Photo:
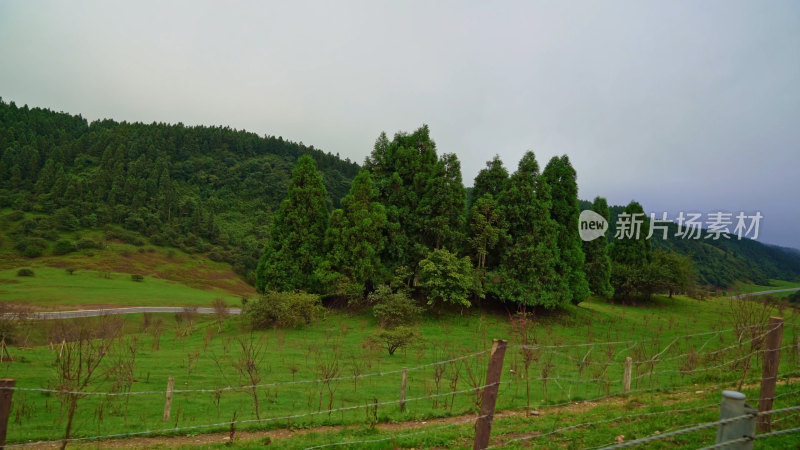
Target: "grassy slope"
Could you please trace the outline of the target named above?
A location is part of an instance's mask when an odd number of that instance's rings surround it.
[[[147,277],[141,282],[133,282],[129,274],[115,272],[107,274],[110,278],[101,277],[98,271],[90,270],[78,270],[71,276],[63,269],[47,267],[35,267],[35,277],[16,277],[16,269],[0,270],[0,297],[5,301],[31,305],[41,310],[86,309],[97,307],[132,306],[210,306],[214,298],[223,298],[232,306],[238,306],[241,298],[234,294],[220,289],[206,289],[192,288],[178,282],[156,278]]]
[[[719,384],[733,388],[743,371],[730,363],[742,355],[735,349],[721,353],[722,359],[700,358],[688,367],[684,355],[692,351],[705,354],[736,342],[732,333],[675,340],[689,333],[727,329],[728,302],[722,299],[702,302],[683,298],[657,298],[653,303],[637,307],[613,305],[592,301],[565,312],[536,319],[537,342],[542,345],[582,344],[623,340],[648,340],[645,345],[620,344],[587,346],[539,352],[530,370],[531,406],[547,411],[547,404],[595,398],[620,391],[624,357],[645,360],[659,353],[664,361],[655,364],[652,377],[646,364],[636,365],[634,390],[648,391],[631,398],[654,407],[661,403],[652,390],[676,387],[679,392],[703,390],[703,386]],[[521,341],[512,333],[507,316],[471,312],[426,318],[419,326],[425,340],[424,345],[388,356],[384,350],[367,345],[368,338],[377,328],[374,317],[333,312],[323,321],[301,329],[259,331],[256,336],[265,342],[262,383],[320,378],[319,364],[338,361],[340,377],[360,373],[384,372],[433,362],[489,348],[492,338],[508,338],[513,347]],[[162,316],[166,322],[160,350],[151,349],[152,336],[141,333],[142,317],[126,317],[126,328],[139,340],[133,391],[163,391],[169,376],[176,378],[176,389],[214,389],[241,382],[230,363],[237,353],[236,337],[245,335],[231,318],[220,335],[214,322],[198,323],[190,337],[177,337],[179,325],[169,316]],[[102,405],[99,397],[82,399],[76,434],[86,436],[216,423],[230,420],[235,411],[239,419],[254,419],[252,401],[246,391],[227,391],[221,395],[218,410],[214,393],[176,394],[171,424],[162,423],[163,394],[131,396],[126,423],[123,398]],[[268,418],[318,411],[322,391],[322,413],[290,421],[293,427],[348,423],[361,430],[366,417],[364,408],[327,415],[328,392],[325,385],[310,383],[267,387],[260,391],[263,416]],[[58,438],[61,429],[58,398],[47,394],[17,392],[9,435],[11,441]],[[361,407],[377,398],[381,403],[398,399],[399,374],[333,382],[334,407]],[[474,396],[470,393],[409,402],[404,414],[394,405],[379,406],[378,416],[381,421],[403,421],[468,413],[474,410]],[[21,387],[47,387],[51,382],[57,345],[11,351],[25,360],[3,364],[1,376],[15,377]],[[507,353],[498,410],[523,409],[527,402],[520,348],[514,347]],[[485,354],[462,363],[447,364],[438,391],[443,394],[452,391],[454,374],[459,372],[455,390],[471,389],[470,372],[482,377],[486,367]],[[408,399],[437,393],[433,367],[409,371]],[[464,433],[456,427],[449,431],[406,441],[410,445],[462,445]],[[553,421],[509,421],[498,432],[513,436],[554,427]],[[291,447],[351,438],[337,433],[301,438]],[[785,352],[780,373],[797,371],[795,352]],[[683,419],[673,417],[669,423],[654,421],[641,425],[640,436]],[[599,444],[609,440],[606,434],[596,434],[590,427],[579,439]],[[552,364],[547,377],[558,379],[544,386],[538,379],[547,360]],[[797,329],[787,323],[784,342],[797,340]],[[587,419],[581,414],[557,419],[560,425]],[[289,421],[265,422],[264,427],[286,427]],[[91,387],[99,392],[110,389],[108,382]],[[795,315],[786,309],[786,322],[797,323]],[[579,360],[591,362],[582,370],[577,369]],[[748,379],[761,376],[756,369],[747,374]],[[719,401],[717,393],[708,397],[703,401]],[[47,335],[39,325],[35,335]],[[698,370],[690,375],[678,370]],[[223,425],[205,431],[226,429]],[[97,421],[102,408],[103,421]]]
[[[78,233],[62,233],[61,237],[76,241],[82,238],[105,243],[105,248],[80,250],[66,255],[56,256],[52,254],[52,243],[44,256],[31,259],[20,256],[14,248],[11,238],[0,239],[0,301],[27,303],[43,309],[58,309],[99,306],[209,306],[213,298],[223,298],[233,305],[239,304],[241,297],[254,297],[257,292],[232,271],[229,264],[211,261],[203,255],[190,255],[179,250],[150,245],[138,247],[117,241],[104,241],[102,230],[83,230]],[[34,278],[17,277],[18,268],[32,268],[36,274]],[[130,274],[145,275],[145,282],[137,283],[131,281]],[[73,276],[66,273],[67,268],[75,269]],[[4,224],[7,232],[9,224]],[[101,275],[108,272],[107,278]]]

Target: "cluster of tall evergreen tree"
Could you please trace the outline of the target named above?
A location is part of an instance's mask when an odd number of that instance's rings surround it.
[[[581,243],[574,231],[577,212],[575,174],[566,157],[553,158],[541,172],[532,153],[525,156],[511,175],[496,157],[476,177],[472,190],[464,190],[458,158],[451,154],[438,155],[426,126],[411,134],[381,135],[362,172],[357,164],[300,143],[223,127],[131,123],[102,120],[89,123],[79,116],[0,101],[0,208],[7,217],[23,217],[22,221],[0,231],[0,246],[12,245],[25,256],[41,255],[67,232],[105,228],[108,236],[143,246],[146,242],[204,254],[213,260],[229,262],[248,282],[255,283],[259,256],[281,249],[274,248],[285,230],[298,234],[285,242],[294,251],[309,251],[306,259],[267,260],[261,265],[300,275],[276,277],[272,289],[305,289],[357,296],[389,281],[422,290],[430,298],[459,304],[479,296],[551,307],[585,298],[587,291],[606,297],[614,295],[613,270],[628,251],[610,249],[617,215],[627,207],[607,205],[604,199],[580,203],[581,209],[592,209],[609,219],[608,239]],[[615,280],[638,282],[637,292],[665,289],[662,283],[640,283],[644,276],[660,273],[655,264],[675,267],[674,253],[692,260],[700,284],[726,287],[739,280],[767,284],[770,278],[792,279],[800,275],[800,253],[750,240],[693,240],[673,238],[652,240],[647,252],[651,273],[631,271]],[[272,220],[290,191],[292,172],[302,155],[308,155],[319,174],[306,179],[304,191],[293,194],[321,199],[315,213],[320,221],[294,222],[284,217]],[[295,246],[311,228],[319,232],[310,246]],[[290,211],[286,214],[309,215],[308,211]]]
[[[498,156],[489,162],[476,178],[469,200],[462,182],[460,164],[455,154],[438,154],[427,125],[411,133],[398,133],[390,141],[385,133],[379,136],[372,152],[342,202],[342,207],[329,215],[325,207],[326,191],[311,158],[302,158],[295,169],[289,191],[273,223],[269,239],[257,269],[258,290],[303,290],[361,298],[380,284],[395,282],[421,291],[432,301],[467,305],[473,298],[489,296],[504,302],[555,308],[584,300],[590,293],[590,280],[598,280],[600,286],[608,286],[609,270],[599,270],[587,277],[587,268],[593,270],[598,264],[587,265],[577,229],[579,209],[575,171],[567,156],[553,157],[542,172],[532,151],[524,154],[515,173],[509,174]],[[592,253],[602,260],[608,259],[604,245]]]

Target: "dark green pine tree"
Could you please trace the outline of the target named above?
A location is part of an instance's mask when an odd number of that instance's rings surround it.
[[[487,271],[495,270],[499,264],[502,245],[506,240],[507,231],[501,208],[498,202],[506,190],[508,182],[508,171],[504,168],[499,156],[495,156],[492,161],[487,161],[485,168],[480,171],[476,177],[470,198],[470,206],[467,213],[468,248],[467,253],[474,257],[475,264],[481,275],[485,276]]]
[[[404,265],[411,276],[417,269],[418,263],[437,247],[448,247],[455,252],[463,239],[463,216],[465,197],[458,160],[453,155],[444,155],[441,159],[437,157],[436,148],[427,126],[423,126],[413,133],[397,133],[391,142],[383,132],[376,142],[373,151],[365,163],[365,168],[371,172],[379,193],[378,200],[386,207],[387,219],[387,244],[382,258],[393,271]]]
[[[585,256],[582,249],[581,241],[578,231],[578,220],[580,213],[578,197],[577,175],[567,156],[552,157],[541,175],[551,188],[551,218],[558,223],[558,245],[560,256],[557,270],[568,282],[571,294],[571,303],[577,304],[586,299],[590,293],[584,267]]]
[[[475,179],[470,198],[470,202],[468,210],[471,210],[475,202],[486,194],[492,195],[494,199],[498,199],[505,190],[508,181],[509,175],[499,156],[497,154],[492,160],[486,162],[486,167],[479,172]]]
[[[506,228],[502,213],[497,202],[491,194],[485,194],[475,201],[469,215],[469,242],[477,269],[484,270],[496,267],[496,262],[500,258],[488,258],[497,248],[499,243],[506,238]]]
[[[652,252],[650,240],[646,239],[649,229],[649,219],[644,213],[643,207],[637,201],[631,201],[624,209],[625,218],[621,216],[617,218],[617,233],[622,226],[627,230],[634,229],[633,238],[623,237],[619,238],[615,237],[609,249],[609,255],[614,263],[624,264],[634,267],[643,267],[650,261]],[[628,223],[623,225],[623,219]],[[638,227],[638,233],[634,230]]]
[[[319,279],[323,281],[328,292],[336,292],[354,299],[362,298],[376,284],[384,282],[388,279],[388,275],[381,261],[380,256],[385,244],[386,216],[384,206],[375,201],[377,192],[370,172],[362,169],[353,181],[349,194],[341,200],[342,208],[336,210],[332,213],[325,241],[326,257],[319,271]]]
[[[611,284],[613,288],[615,298],[626,300],[637,294],[642,294],[646,287],[649,278],[648,271],[652,252],[650,240],[646,239],[649,229],[649,220],[644,214],[644,210],[638,202],[633,201],[626,206],[623,212],[625,216],[621,215],[617,217],[616,230],[620,237],[615,236],[613,241],[609,247],[609,253],[612,263]],[[632,236],[627,235],[629,230],[633,230]]]
[[[311,156],[305,155],[299,158],[293,171],[287,197],[281,204],[280,209],[273,220],[269,240],[259,261],[256,274],[256,287],[260,292],[305,290],[315,292],[321,289],[315,273],[321,262],[324,250],[323,244],[328,221],[327,193],[321,174],[317,169]]]
[[[430,174],[424,193],[417,207],[417,215],[421,223],[419,225],[428,247],[435,249],[447,248],[454,253],[459,250],[464,239],[464,215],[465,189],[462,182],[460,164],[455,154],[448,153],[442,155]]]
[[[606,298],[610,298],[615,294],[610,283],[611,271],[611,260],[608,253],[608,236],[602,236],[593,240],[583,242],[583,249],[585,256],[585,262],[584,266],[590,290],[594,295]],[[609,208],[606,199],[601,197],[596,197],[592,205],[592,210],[609,221]]]
[[[527,152],[520,161],[518,169],[509,179],[508,186],[500,201],[504,217],[508,225],[509,244],[505,246],[498,274],[498,282],[492,281],[488,287],[500,300],[530,306],[542,306],[549,309],[561,307],[568,303],[571,297],[567,280],[558,273],[557,268],[559,256],[558,243],[558,224],[550,217],[551,201],[550,187],[540,174],[538,164],[532,152]]]

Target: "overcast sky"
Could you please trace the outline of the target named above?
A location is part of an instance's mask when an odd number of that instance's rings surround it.
[[[768,1],[416,2],[198,2],[13,2],[0,2],[0,96],[7,101],[82,114],[85,118],[230,126],[263,134],[278,135],[362,162],[380,132],[412,131],[427,122],[440,152],[455,152],[461,161],[466,186],[495,153],[513,170],[524,151],[533,150],[543,167],[553,155],[568,154],[578,173],[581,199],[605,196],[613,205],[639,200],[647,211],[762,212],[760,241],[800,247],[800,176],[800,1]]]

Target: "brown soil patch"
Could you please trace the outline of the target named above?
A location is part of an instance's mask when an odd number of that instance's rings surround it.
[[[201,256],[185,259],[174,257],[170,258],[166,254],[157,251],[133,252],[123,253],[116,249],[107,249],[99,251],[92,257],[85,256],[79,258],[69,257],[65,258],[55,257],[49,257],[41,258],[41,262],[48,267],[63,268],[71,267],[77,270],[99,270],[123,273],[134,273],[170,281],[174,281],[196,289],[210,290],[217,289],[227,292],[231,295],[253,297],[257,295],[256,290],[239,277],[228,265],[208,262]]]

